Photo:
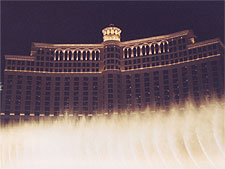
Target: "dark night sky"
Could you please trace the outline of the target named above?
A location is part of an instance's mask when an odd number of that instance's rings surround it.
[[[101,30],[105,27],[112,23],[122,29],[122,41],[148,37],[176,32],[191,28],[197,36],[199,41],[208,39],[218,37],[224,42],[224,2],[206,2],[150,2],[131,2],[78,2],[74,1],[62,2],[33,2],[26,1],[22,2],[1,2],[1,54],[3,59],[4,54],[29,55],[31,44],[32,42],[55,43],[102,43],[102,35]],[[5,63],[2,59],[2,65]]]

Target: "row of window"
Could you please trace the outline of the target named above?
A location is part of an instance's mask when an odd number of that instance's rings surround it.
[[[205,52],[208,50],[209,51],[216,50],[217,49],[217,45],[216,44],[212,44],[210,45],[201,47],[190,49],[188,50],[188,54],[196,54],[198,51],[198,53]]]
[[[55,51],[54,49],[38,49],[37,52],[37,54],[41,54],[42,55],[46,54],[49,55],[53,55]],[[120,48],[117,46],[105,46],[104,51],[105,52],[112,52],[117,51],[115,52],[120,52]],[[177,40],[178,42],[178,44],[182,44],[186,43],[186,42],[185,38],[182,37]],[[173,39],[173,41],[170,40],[169,43],[169,46],[176,45],[176,39]],[[65,54],[67,53],[67,56],[69,53],[69,56],[71,52],[72,54],[72,51],[67,50],[66,49]],[[160,46],[163,45],[168,44],[168,42],[160,42],[162,43],[158,45]],[[87,54],[88,53],[90,54],[91,52],[89,51],[83,51],[83,52]],[[57,51],[56,50],[56,54],[58,52],[58,53],[63,51]],[[82,52],[78,50],[77,50],[74,51],[78,52]],[[98,51],[92,51],[93,54],[94,53]]]
[[[121,59],[121,58],[119,54],[110,53],[112,54],[108,54],[104,55],[104,59],[109,58],[114,58]]]
[[[125,70],[141,68],[152,67],[156,66],[163,65],[171,64],[195,59],[204,57],[208,57],[207,56],[205,53],[203,57],[202,54],[198,54],[200,55],[197,58],[197,55],[186,57],[178,59],[167,61],[149,63],[145,64],[145,62],[149,62],[150,60],[150,58],[144,58],[142,59],[143,64],[139,64],[142,61],[141,60],[141,59],[126,60],[124,63],[126,65],[131,64],[135,64],[139,65],[125,66]],[[66,68],[68,66],[69,67],[73,66],[72,65],[72,63],[64,63],[64,66],[65,69],[57,69],[56,67],[60,67],[63,66],[63,64],[57,63],[55,63],[55,68],[56,69],[48,68],[44,68],[22,67],[13,67],[8,66],[7,69],[18,70],[22,70],[41,71],[60,72],[99,72],[99,69],[97,68],[85,68],[81,69],[79,68],[75,69]],[[109,69],[119,69],[120,71],[120,67],[116,65],[108,65],[110,66],[104,67],[104,70]],[[77,64],[75,63],[74,65],[78,67],[84,67],[89,65],[90,66],[92,64],[86,63],[87,64],[83,63],[84,64],[79,63]],[[152,57],[152,61],[159,60],[159,59],[158,55],[157,57]],[[107,63],[109,62],[109,64],[111,63],[113,64],[114,60],[108,60]],[[209,55],[216,54],[217,54],[216,50],[214,53],[209,53]],[[37,65],[44,65],[44,62],[40,62],[42,63]],[[161,60],[165,60],[163,58],[161,55]],[[119,65],[120,62],[116,60],[115,63],[116,61]],[[99,66],[98,62],[95,66]],[[95,64],[94,62],[92,65],[92,66]],[[171,54],[171,58],[173,57]]]
[[[155,61],[166,60],[170,58],[171,59],[181,57],[185,58],[185,57],[189,59],[189,60],[193,59],[200,58],[213,55],[218,53],[216,52],[218,51],[210,51],[207,53],[199,53],[198,56],[196,53],[192,53],[197,55],[194,55],[187,56],[187,51],[183,51],[185,52],[174,53],[167,55],[156,56],[150,57],[139,59],[135,59],[135,58],[127,60],[124,61],[125,65],[130,64],[132,63],[132,60],[134,65],[136,62],[139,63],[141,62],[141,59],[143,63],[147,61],[148,63],[151,59],[151,61]]]
[[[162,43],[160,44],[162,45],[154,44],[150,45],[152,46],[147,45],[141,46],[130,48],[128,48],[124,49],[124,58],[128,58],[135,57],[145,56],[153,54],[165,53],[169,52],[167,42],[164,43],[166,44]]]
[[[120,66],[120,61],[119,60],[109,59],[108,58],[107,63],[105,59],[104,61],[104,64],[107,64],[105,63],[110,64],[119,64]]]
[[[49,55],[53,55],[54,54],[54,50],[52,49],[46,50],[48,49],[38,49],[37,52],[37,54],[41,54],[42,55],[46,54]]]
[[[56,51],[55,56],[55,60],[100,60],[100,52],[98,51],[92,51],[92,53],[89,52],[91,51],[82,51],[84,52],[78,51],[73,51],[75,52],[69,51],[65,51],[65,53],[62,51]]]
[[[12,84],[13,81],[12,80],[14,76],[12,75],[8,75],[7,77],[7,81],[6,81],[8,85]],[[206,63],[202,63],[202,72],[205,73],[207,72],[207,65]],[[17,84],[21,84],[23,82],[22,79],[23,76],[19,75],[17,76],[16,76],[19,80],[18,79]],[[32,80],[34,78],[31,76],[27,76],[27,78],[28,80]],[[217,67],[212,65],[213,66],[212,68],[214,69],[211,69],[217,71]],[[182,70],[183,74],[182,72],[182,76],[186,75],[187,72],[186,72]],[[37,76],[37,80],[41,80],[41,76]],[[51,77],[46,77],[46,80],[51,80]],[[75,77],[74,80],[79,80],[79,77]],[[65,80],[71,79],[70,78],[70,77],[66,77]],[[56,81],[60,79],[58,76],[56,79]],[[87,79],[88,81],[88,77],[85,77],[84,80]],[[214,64],[214,62],[211,63]],[[26,81],[29,82],[30,82],[30,81]],[[97,78],[96,76],[95,78]]]
[[[161,51],[160,52],[157,46],[150,48],[147,46],[146,48],[143,46],[141,51],[140,47],[136,48],[133,48],[133,50],[130,48],[124,50],[124,58],[129,58],[143,56],[147,56],[149,55],[162,53],[169,52],[177,52],[177,47],[175,46],[168,49],[166,47],[165,52]],[[194,54],[199,54],[203,52],[212,52],[216,50],[217,50],[217,44],[211,44],[211,45],[200,47],[187,50],[189,55]],[[187,51],[185,49],[186,49],[186,45],[180,45],[182,46],[178,46],[179,53],[179,57],[180,56],[184,55],[185,56],[187,55]],[[182,55],[182,49],[183,51],[184,49],[183,53]]]
[[[40,97],[41,91],[41,85],[40,87],[41,81],[36,81],[37,85],[36,87],[35,106],[35,111],[40,111],[41,99],[41,95]],[[51,77],[47,77],[46,80],[46,87],[45,106],[45,111],[49,111],[50,99],[50,92],[48,92],[50,89],[51,84],[49,80],[51,79]],[[97,110],[98,107],[96,106],[98,105],[96,101],[97,99],[97,91],[96,91],[98,88],[97,77],[93,77],[93,109],[96,110]],[[65,110],[69,108],[69,92],[67,92],[69,89],[69,82],[65,82],[64,87],[65,85],[64,96],[64,108]],[[30,111],[31,97],[31,86],[27,86],[26,96],[25,107],[25,111]],[[55,93],[55,99],[54,105],[55,103],[54,110],[55,111],[59,110],[59,104],[60,96],[59,98],[60,92],[56,92]],[[17,96],[18,99],[20,99],[16,101],[16,108],[15,106],[16,111],[19,111],[21,107],[20,106],[21,100],[21,96]],[[89,95],[88,94],[88,93],[84,91],[83,95],[85,100],[84,104],[86,105],[87,100],[88,100],[85,96]],[[87,86],[89,84],[85,81],[89,79],[85,77],[84,80],[83,86]],[[60,84],[61,83],[57,82],[55,83],[56,87],[55,90],[57,91],[57,85],[59,88]],[[77,94],[74,93],[74,101],[78,100]],[[32,79],[32,76],[28,76],[28,79]],[[83,87],[83,90],[89,90],[85,88],[88,88]],[[41,77],[37,77],[37,79],[41,80]],[[65,80],[68,80],[69,78],[70,77],[66,77]],[[58,80],[61,78],[57,77],[56,80]],[[76,87],[77,82],[75,82],[74,84]],[[77,80],[78,77],[77,77],[73,79],[76,80]],[[9,105],[5,106],[9,109]],[[7,102],[6,102],[6,104],[11,104]],[[31,82],[29,81],[28,81],[26,82]],[[76,109],[77,111],[77,106]]]
[[[184,44],[186,43],[186,39],[183,37],[181,37],[178,39],[169,40],[169,46],[177,46],[175,45],[179,44],[177,45]]]
[[[145,62],[150,62],[150,58],[146,58],[142,59],[142,63],[144,64],[140,64],[138,63],[141,63],[141,59],[138,59],[128,60],[124,62],[125,66],[124,68],[125,70],[141,68],[152,67],[162,65],[174,64],[175,63],[184,62],[190,60],[192,60],[213,55],[213,54],[217,54],[216,50],[214,53],[210,52],[209,51],[209,55],[204,54],[202,57],[202,54],[191,56],[179,58],[171,60],[164,61],[163,62],[161,58],[161,61],[162,62],[152,62],[151,64],[149,63],[145,64]],[[159,57],[152,57],[152,61],[155,61],[160,59]],[[171,55],[171,59],[173,56],[174,55]],[[129,65],[132,64],[133,64],[133,65]],[[136,64],[138,65],[135,65],[134,64]]]
[[[19,67],[40,66],[45,67],[55,67],[53,66],[57,67],[60,66],[60,67],[64,66],[65,67],[91,67],[89,66],[96,67],[94,66],[99,67],[99,63],[87,63],[83,62],[69,63],[61,63],[45,62],[36,62],[34,65],[34,62],[26,61],[27,62],[23,61],[18,61],[16,62],[15,60],[11,61],[13,60],[8,60],[7,63],[8,66],[13,65],[11,66],[15,65]],[[26,62],[26,66],[25,65]]]
[[[104,48],[104,52],[108,52],[106,53],[113,52],[118,52],[119,53],[120,52],[120,48],[117,46],[105,46]]]
[[[99,67],[99,63],[79,63],[81,62],[77,63],[55,63],[55,64],[47,62],[36,62],[36,66],[38,66],[45,67],[43,66],[50,67],[48,66],[53,67],[53,66],[57,67]]]

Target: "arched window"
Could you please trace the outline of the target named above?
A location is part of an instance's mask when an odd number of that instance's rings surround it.
[[[133,48],[133,55],[135,58],[137,54],[136,53],[136,48]]]
[[[131,48],[128,49],[128,53],[129,59],[131,56],[131,52],[132,54],[131,49]]]
[[[83,60],[86,60],[86,51],[83,51]]]
[[[163,52],[163,47],[164,49],[163,41],[160,45],[160,50],[162,54]]]
[[[74,60],[77,60],[77,51],[74,51]]]
[[[140,47],[138,45],[137,51],[137,55],[139,58],[140,54]]]
[[[151,51],[153,55],[154,53],[154,45],[152,43],[151,47]]]
[[[144,57],[146,53],[145,52],[145,46],[142,46],[142,54]]]
[[[96,51],[96,60],[99,60],[99,51]]]
[[[60,55],[60,60],[63,60],[63,52],[61,50]]]
[[[78,60],[81,60],[81,51],[79,51],[78,54]]]
[[[95,51],[93,51],[92,54],[92,60],[95,60]]]
[[[59,53],[60,52],[56,51],[56,55],[54,56],[56,56],[56,60],[58,60],[58,57]]]
[[[149,50],[150,52],[149,46],[148,44],[146,47],[146,55],[149,55]]]
[[[90,52],[88,50],[87,55],[87,60],[90,60]]]
[[[127,55],[128,53],[126,48],[124,52],[125,52],[124,55],[125,53],[125,58],[127,58]]]
[[[67,56],[68,54],[66,50],[65,55],[65,60],[67,60]]]
[[[72,60],[72,53],[73,52],[69,51],[69,60]]]
[[[157,43],[155,46],[155,51],[157,55],[159,51],[159,45]]]
[[[169,43],[165,42],[165,50],[166,54],[168,50],[168,44]]]

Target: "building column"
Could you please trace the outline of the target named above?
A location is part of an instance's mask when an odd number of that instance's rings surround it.
[[[65,50],[63,50],[63,60],[65,60]]]
[[[142,49],[142,45],[138,47],[140,47],[140,56],[143,56]]]
[[[156,52],[156,46],[155,48],[156,44],[152,45],[154,46],[154,55]]]
[[[159,43],[161,42],[157,43],[159,47],[158,50],[159,55],[161,52],[161,43]]]
[[[134,57],[134,48],[136,47],[133,47],[132,50],[132,57]]]
[[[54,62],[56,59],[56,53],[57,51],[55,49],[54,54]]]

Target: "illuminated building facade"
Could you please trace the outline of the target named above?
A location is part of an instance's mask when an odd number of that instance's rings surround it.
[[[25,56],[5,55],[4,85],[1,116],[6,118],[17,117],[63,116],[65,112],[70,116],[81,115],[83,114],[91,116],[94,114],[119,112],[127,110],[127,111],[142,110],[149,106],[150,109],[155,109],[161,107],[168,107],[174,103],[183,104],[189,97],[198,102],[203,98],[210,98],[215,95],[219,98],[224,98],[224,45],[218,38],[200,42],[195,42],[196,37],[191,30],[187,30],[170,34],[141,39],[120,42],[121,29],[111,25],[102,30],[103,36],[103,42],[100,44],[56,44],[32,43],[30,56]]]

